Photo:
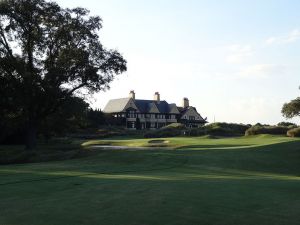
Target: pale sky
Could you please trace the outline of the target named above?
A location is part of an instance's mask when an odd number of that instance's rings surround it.
[[[99,15],[103,21],[103,28],[100,33],[100,38],[103,46],[120,51],[128,62],[128,71],[118,77],[111,84],[111,89],[97,94],[89,100],[93,108],[104,108],[109,99],[127,97],[130,90],[135,90],[137,99],[152,99],[155,91],[159,91],[163,100],[180,105],[183,97],[188,97],[191,105],[196,107],[200,114],[211,122],[215,119],[217,122],[260,123],[276,124],[284,119],[280,113],[283,103],[295,98],[300,95],[300,41],[300,1],[296,0],[184,0],[65,0],[56,0],[62,7],[74,7],[79,6],[89,9],[92,15]],[[292,121],[300,123],[299,118]]]

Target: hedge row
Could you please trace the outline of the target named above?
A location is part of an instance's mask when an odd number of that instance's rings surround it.
[[[264,134],[281,135],[285,135],[289,129],[289,127],[283,126],[263,126],[255,125],[257,126],[253,126],[245,131],[245,136],[253,135]]]
[[[174,123],[167,126],[161,128],[157,130],[153,130],[145,133],[144,136],[146,138],[152,138],[169,137],[173,137],[182,135],[184,133],[184,129],[185,129],[184,125],[183,125],[179,123]]]
[[[249,125],[228,123],[213,123],[199,128],[187,129],[181,124],[175,123],[157,130],[150,131],[145,133],[144,137],[147,138],[173,137],[178,136],[202,136],[206,135],[227,137],[234,136],[241,136],[246,135],[244,136],[264,134],[279,135],[285,135],[293,137],[300,137],[300,128],[296,128],[295,129],[296,125],[287,123],[280,126],[273,126],[267,125],[257,124],[253,126]]]
[[[185,128],[182,124],[175,123],[167,126],[160,129],[147,132],[144,136],[146,138],[172,137],[183,135],[181,136],[201,136],[205,135],[220,136],[243,136],[245,132],[251,125],[238,124],[228,123],[213,123],[202,127],[189,129]]]

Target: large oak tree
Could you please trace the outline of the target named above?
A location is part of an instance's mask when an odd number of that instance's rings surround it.
[[[292,118],[298,116],[300,116],[300,97],[299,97],[295,99],[290,101],[289,103],[285,103],[283,106],[282,110],[282,114],[287,118]]]
[[[103,24],[99,16],[89,16],[89,11],[83,8],[64,9],[54,2],[49,2],[42,0],[1,0],[0,5],[0,112],[2,119],[13,118],[17,121],[21,121],[26,125],[27,131],[26,145],[28,149],[35,148],[37,127],[47,116],[55,112],[64,101],[83,88],[91,93],[107,89],[115,76],[126,70],[126,62],[120,53],[115,50],[106,50],[99,41],[99,30]]]

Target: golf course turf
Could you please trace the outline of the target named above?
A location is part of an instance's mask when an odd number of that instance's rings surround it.
[[[277,136],[261,135],[249,137],[212,139],[208,137],[194,138],[130,139],[92,140],[82,144],[87,151],[97,151],[97,153],[87,157],[69,160],[48,162],[0,166],[0,225],[75,225],[79,224],[94,225],[233,225],[293,225],[300,224],[300,139]],[[115,145],[128,146],[128,149],[112,150],[92,147],[95,145]],[[151,147],[146,149],[137,149],[133,147]]]

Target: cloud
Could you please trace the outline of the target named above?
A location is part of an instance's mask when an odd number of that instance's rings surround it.
[[[226,62],[231,63],[241,63],[247,58],[253,55],[254,53],[253,48],[249,45],[241,45],[235,44],[237,45],[232,45],[227,47],[227,50],[230,52],[228,56],[227,54],[226,61]]]
[[[255,64],[241,69],[238,73],[238,77],[241,78],[266,78],[270,77],[284,74],[285,72],[286,67],[284,65],[270,64]]]
[[[281,36],[273,37],[268,38],[265,42],[269,45],[276,44],[286,44],[295,42],[300,39],[300,30],[298,29],[294,29],[289,33],[285,35]]]

